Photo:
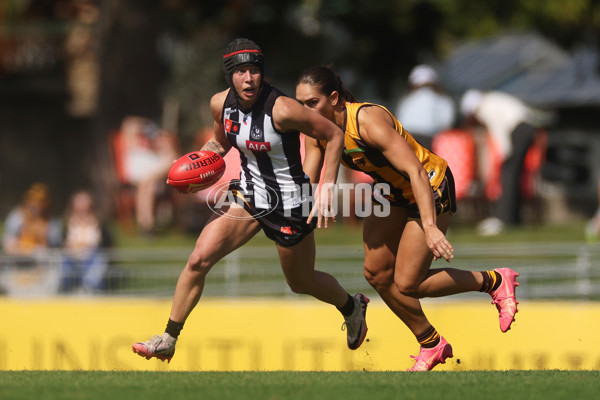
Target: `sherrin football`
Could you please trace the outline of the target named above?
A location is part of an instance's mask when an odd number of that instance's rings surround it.
[[[188,193],[192,191],[204,190],[215,184],[221,178],[225,171],[226,166],[223,157],[216,153],[211,151],[195,151],[184,155],[174,162],[170,168],[168,175],[167,183],[178,190],[183,193]]]

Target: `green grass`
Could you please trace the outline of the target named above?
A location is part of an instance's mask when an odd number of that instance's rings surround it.
[[[458,220],[451,224],[447,237],[454,243],[502,243],[545,242],[585,242],[585,221],[578,221],[568,224],[530,224],[506,229],[497,236],[489,237],[482,237],[478,235],[474,225],[462,223]],[[193,248],[197,238],[197,233],[183,231],[182,229],[174,228],[163,229],[152,236],[142,235],[135,231],[122,230],[114,221],[111,225],[111,231],[114,235],[115,245],[121,248],[181,247]],[[317,229],[315,235],[318,245],[352,244],[362,245],[362,223],[350,223],[346,218],[331,224],[327,229]],[[260,231],[247,245],[256,246],[271,246],[274,244]],[[3,225],[0,221],[0,235],[3,231]]]
[[[554,242],[558,243],[571,242],[585,242],[585,223],[579,222],[570,224],[553,224],[527,225],[505,229],[496,236],[488,237],[483,237],[478,235],[475,227],[467,225],[451,225],[447,236],[450,241],[457,243],[537,243],[545,243]]]
[[[0,372],[0,398],[4,400],[80,400],[117,399],[138,400],[167,399],[270,400],[283,399],[287,400],[390,399],[492,400],[497,399],[507,400],[532,399],[555,400],[592,399],[597,398],[600,388],[600,371],[564,371],[440,372],[418,373],[392,372],[97,372],[38,371],[24,372]]]
[[[509,243],[560,242],[585,242],[585,222],[576,222],[571,224],[554,225],[550,224],[528,225],[506,229],[495,237],[482,237],[478,235],[475,226],[458,223],[451,225],[448,234],[449,240],[453,243]],[[197,234],[173,229],[163,231],[150,238],[135,234],[122,231],[115,225],[113,230],[116,234],[117,247],[128,248],[163,247],[193,247],[197,238]],[[324,245],[351,244],[362,245],[362,225],[339,221],[324,229],[316,229],[315,234],[317,245]],[[274,246],[272,242],[260,231],[247,245],[254,246]]]

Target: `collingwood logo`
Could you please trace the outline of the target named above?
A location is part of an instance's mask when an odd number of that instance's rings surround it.
[[[250,133],[250,139],[252,139],[254,141],[260,141],[264,140],[264,137],[263,132],[261,128],[257,126],[253,126]]]

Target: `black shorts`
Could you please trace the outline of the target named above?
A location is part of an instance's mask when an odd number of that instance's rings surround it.
[[[449,167],[447,167],[444,179],[437,190],[433,192],[436,211],[436,215],[452,214],[456,213],[457,209],[456,203],[455,184],[453,176]],[[402,204],[390,202],[390,206],[403,207],[408,209],[408,218],[419,219],[421,218],[417,203],[407,204]]]
[[[244,196],[237,180],[231,180],[229,190],[236,193],[236,198],[238,202],[260,225],[267,237],[283,247],[289,247],[298,244],[303,238],[311,233],[316,228],[317,222],[317,217],[313,218],[310,224],[307,224],[308,215],[305,209],[301,206],[285,211],[282,209],[276,208],[272,210],[259,209],[255,208],[254,196]]]

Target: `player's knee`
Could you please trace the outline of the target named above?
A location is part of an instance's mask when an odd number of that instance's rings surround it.
[[[377,267],[370,265],[369,266],[365,264],[363,270],[365,278],[370,285],[377,290],[379,288],[386,287],[393,283],[393,268]]]
[[[402,278],[397,277],[394,281],[394,283],[398,289],[403,295],[411,297],[419,298],[419,290],[418,292],[419,287],[418,283],[408,279]]]
[[[301,279],[287,279],[287,283],[292,292],[296,294],[310,294],[311,292],[311,286],[308,281]]]
[[[206,275],[213,265],[214,264],[205,258],[200,252],[195,251],[188,257],[188,262],[186,266],[191,272],[202,275]]]

